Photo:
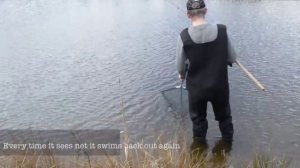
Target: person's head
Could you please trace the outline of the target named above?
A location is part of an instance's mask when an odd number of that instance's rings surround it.
[[[188,18],[192,19],[197,18],[204,18],[206,14],[207,10],[207,8],[206,8],[204,0],[188,0],[186,5],[187,9],[187,14]]]

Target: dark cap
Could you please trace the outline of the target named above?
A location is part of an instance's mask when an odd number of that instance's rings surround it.
[[[204,0],[188,0],[186,6],[187,6],[187,10],[191,10],[204,8],[205,7],[205,3]]]

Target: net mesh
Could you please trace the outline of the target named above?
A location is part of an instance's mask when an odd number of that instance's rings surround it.
[[[186,116],[188,112],[188,91],[183,87],[174,87],[176,88],[172,88],[162,91],[162,94],[168,106],[172,109],[172,113],[178,117]]]

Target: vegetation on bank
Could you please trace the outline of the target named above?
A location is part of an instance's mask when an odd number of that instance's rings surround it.
[[[50,155],[46,156],[42,155],[24,156],[6,156],[0,160],[0,167],[30,168],[65,168],[63,167],[78,168],[231,168],[235,167],[250,168],[287,168],[291,167],[291,163],[290,159],[273,157],[268,153],[263,153],[257,154],[251,159],[240,164],[241,165],[233,164],[236,158],[233,158],[225,152],[217,153],[208,152],[199,148],[192,151],[184,139],[180,144],[180,149],[145,149],[131,149],[125,148],[121,150],[121,154],[112,156],[105,155],[97,156],[58,156]],[[159,140],[154,143],[160,143]],[[126,137],[123,141],[126,142]]]

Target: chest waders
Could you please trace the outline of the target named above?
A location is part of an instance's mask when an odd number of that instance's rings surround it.
[[[227,36],[226,27],[223,25],[217,25],[218,29],[218,34],[216,39],[210,42],[198,44],[192,41],[187,28],[182,31],[180,35],[183,42],[183,48],[187,57],[190,62],[186,82],[186,86],[188,91],[189,105],[189,111],[191,119],[193,123],[193,134],[194,138],[205,139],[208,127],[207,116],[207,102],[211,102],[215,116],[215,120],[219,121],[219,126],[223,139],[232,140],[233,132],[233,127],[230,107],[229,98],[229,94],[228,73],[227,69],[228,61],[227,63],[228,55]]]

